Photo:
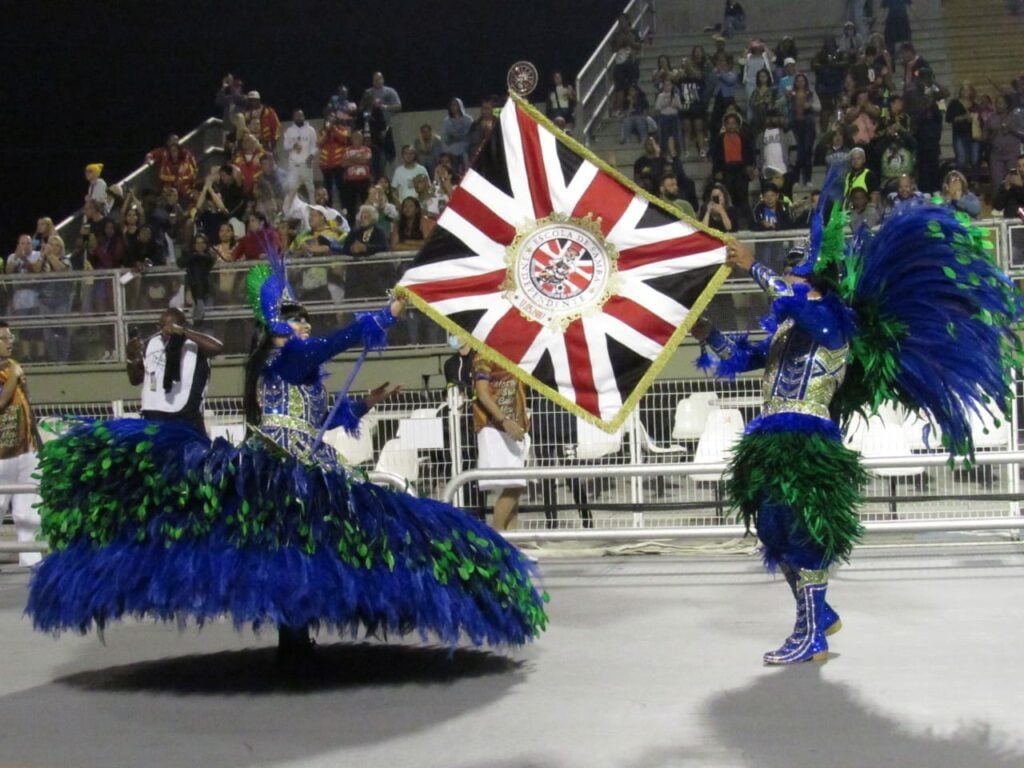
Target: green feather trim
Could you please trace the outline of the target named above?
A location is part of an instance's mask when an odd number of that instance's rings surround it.
[[[759,507],[767,501],[791,506],[812,540],[822,547],[828,560],[848,559],[853,547],[864,533],[856,512],[863,499],[860,488],[868,482],[868,475],[861,465],[858,454],[837,441],[821,435],[798,432],[749,433],[740,440],[730,467],[725,487],[735,510],[741,515],[748,528],[755,523]]]
[[[258,322],[264,323],[264,320],[261,301],[261,289],[271,275],[271,267],[267,264],[263,263],[255,266],[248,270],[246,281],[246,293],[248,301]]]

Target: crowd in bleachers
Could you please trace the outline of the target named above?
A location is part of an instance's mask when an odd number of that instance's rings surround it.
[[[675,175],[681,195],[705,223],[729,231],[804,228],[828,167],[842,178],[842,195],[853,223],[874,226],[898,209],[929,200],[976,217],[991,210],[1016,218],[1024,200],[1024,164],[1018,169],[1024,134],[1024,75],[993,94],[965,82],[954,89],[936,81],[932,67],[916,50],[904,1],[883,0],[882,4],[853,0],[847,4],[849,19],[836,34],[825,34],[820,49],[800,51],[793,37],[784,35],[774,46],[754,35],[739,42],[747,23],[740,2],[727,1],[722,22],[706,28],[712,35],[710,53],[700,44],[678,57],[658,55],[649,80],[641,75],[645,44],[623,16],[613,38],[614,56],[610,118],[622,121],[618,143],[641,142],[644,151],[634,165],[634,181],[659,195],[664,175]],[[873,32],[875,12],[887,11],[883,31]],[[951,137],[952,156],[942,157],[943,137]],[[700,191],[689,179],[706,175],[708,181]]]
[[[710,46],[696,45],[684,56],[659,55],[653,67],[643,66],[648,46],[624,16],[612,35],[610,121],[621,121],[619,140],[643,146],[632,168],[636,183],[716,230],[773,231],[805,227],[826,169],[837,168],[852,226],[874,226],[899,209],[932,199],[974,217],[996,210],[1009,218],[1024,214],[1024,75],[1003,92],[985,93],[964,82],[952,94],[915,49],[901,3],[887,2],[875,10],[888,10],[884,33],[872,31],[871,3],[851,2],[851,20],[813,51],[800,50],[791,35],[772,46],[747,32],[741,3],[729,1],[722,22],[710,28]],[[222,264],[261,259],[268,243],[298,258],[336,254],[359,258],[383,252],[416,251],[432,229],[473,154],[493,124],[498,97],[484,98],[476,111],[452,97],[439,124],[423,123],[407,136],[395,136],[393,116],[402,110],[401,97],[379,71],[355,99],[343,84],[315,112],[324,119],[317,130],[299,108],[284,123],[276,109],[234,75],[226,75],[213,98],[224,125],[222,158],[210,168],[173,134],[144,157],[154,170],[146,184],[106,184],[101,162],[85,168],[86,191],[80,225],[73,236],[58,237],[51,218],[40,218],[33,234],[21,237],[5,265],[6,273],[54,274],[91,269],[119,269],[138,274],[151,266],[174,265],[186,272],[183,286],[150,285],[152,305],[191,303],[195,319],[201,319],[214,293],[241,295],[237,274],[216,274]],[[18,281],[7,288],[5,313],[24,316],[112,310],[110,282],[54,286]],[[331,279],[331,271],[318,268],[305,277],[307,296],[333,301],[381,295],[394,274],[358,272],[359,280]],[[578,105],[573,85],[556,72],[541,93],[549,119],[571,134]],[[67,334],[47,330],[45,341],[55,343],[57,359],[66,359]],[[129,308],[138,303],[142,280],[125,285]],[[950,133],[952,157],[942,157],[943,135]],[[22,345],[44,343],[29,333]],[[707,178],[699,190],[691,178]]]

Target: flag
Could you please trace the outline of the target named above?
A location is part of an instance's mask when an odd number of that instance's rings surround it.
[[[493,131],[449,201],[437,225],[401,279],[397,293],[482,354],[577,415],[611,432],[620,427],[729,273],[724,266],[725,244],[715,232],[679,218],[679,214],[622,176],[554,126],[528,104],[511,95]]]

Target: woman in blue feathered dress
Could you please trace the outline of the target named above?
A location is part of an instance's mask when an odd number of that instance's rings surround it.
[[[373,635],[417,633],[453,645],[466,638],[474,644],[519,645],[538,635],[546,625],[544,598],[532,584],[529,565],[517,550],[486,526],[447,504],[397,493],[370,483],[322,440],[323,431],[340,425],[355,430],[359,419],[386,391],[382,387],[354,405],[344,396],[329,415],[322,364],[347,348],[382,349],[399,304],[359,316],[352,325],[324,337],[310,338],[306,310],[290,301],[283,266],[256,268],[249,276],[250,295],[261,324],[261,339],[247,366],[245,402],[251,435],[237,448],[220,438],[213,441],[186,425],[130,419],[85,424],[45,446],[40,459],[43,532],[53,550],[32,577],[27,611],[40,632],[85,631],[128,616],[203,622],[230,614],[235,626],[276,624],[282,653],[302,653],[310,646],[309,628],[326,627],[355,634],[361,627]]]

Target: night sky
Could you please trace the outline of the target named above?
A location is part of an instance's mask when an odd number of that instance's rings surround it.
[[[441,108],[455,94],[472,106],[486,93],[503,93],[507,67],[519,58],[535,62],[545,89],[553,69],[576,73],[624,6],[623,0],[500,2],[373,0],[369,2],[149,2],[145,0],[80,0],[75,2],[0,0],[6,34],[0,55],[3,59],[3,197],[0,206],[0,256],[11,252],[18,232],[32,232],[38,215],[50,215],[57,223],[80,205],[87,186],[81,172],[87,162],[105,162],[104,178],[111,184],[140,164],[146,151],[161,144],[169,131],[183,134],[217,112],[213,99],[224,74],[234,72],[286,120],[296,106],[317,117],[339,82],[347,84],[354,98],[368,86],[372,72],[380,68],[408,110]]]

